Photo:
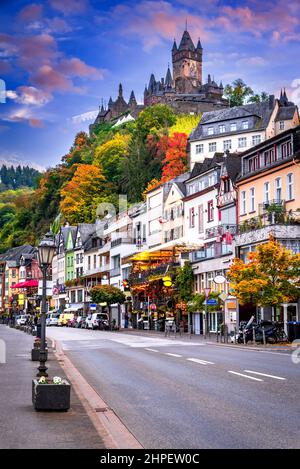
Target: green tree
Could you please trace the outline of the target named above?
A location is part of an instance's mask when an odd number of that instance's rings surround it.
[[[175,281],[175,285],[177,286],[179,299],[186,303],[192,300],[193,295],[193,291],[194,277],[192,266],[190,262],[185,262],[184,266],[177,269]]]
[[[96,148],[94,160],[94,164],[102,166],[104,177],[105,175],[106,180],[115,184],[118,186],[120,180],[122,169],[122,161],[128,154],[129,136],[117,133],[114,137]]]
[[[251,103],[259,103],[268,102],[269,98],[268,94],[264,91],[259,94],[255,94],[248,99],[248,102]]]
[[[176,116],[172,109],[168,106],[163,104],[159,104],[148,107],[140,113],[136,121],[136,132],[140,138],[145,139],[147,135],[159,132],[163,129],[167,129],[172,126],[176,123]]]
[[[112,328],[111,307],[112,304],[122,304],[125,302],[126,298],[125,294],[118,288],[111,285],[97,285],[90,290],[90,295],[92,302],[99,304],[106,303],[108,307],[109,313],[109,318],[110,328]]]
[[[238,78],[230,85],[229,84],[225,86],[224,92],[224,96],[229,100],[230,106],[231,107],[244,105],[248,98],[254,94],[252,88],[246,85],[242,79]]]

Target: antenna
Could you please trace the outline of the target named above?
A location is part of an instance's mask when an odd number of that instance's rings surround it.
[[[188,21],[186,17],[186,22],[185,31],[187,31],[188,23]]]

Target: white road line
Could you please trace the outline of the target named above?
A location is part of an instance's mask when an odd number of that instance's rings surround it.
[[[190,361],[204,365],[210,364],[214,364],[214,363],[209,361],[193,358],[187,358],[188,361]]]
[[[145,348],[145,350],[153,352],[157,352],[157,353],[160,351],[149,348]]]
[[[248,370],[243,370],[246,372],[254,374],[263,376],[272,378],[280,380],[286,380],[286,378],[276,376],[262,373],[254,371]]]
[[[258,381],[262,381],[264,380],[260,379],[250,376],[246,375],[236,372],[232,371],[227,371],[230,373],[240,376],[253,380]]]
[[[174,357],[178,357],[178,358],[182,357],[182,355],[171,353],[165,353],[166,355]]]

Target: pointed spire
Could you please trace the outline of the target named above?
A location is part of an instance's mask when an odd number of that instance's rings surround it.
[[[109,108],[113,105],[113,101],[111,97],[110,98],[108,104],[108,108]]]
[[[285,102],[286,105],[288,102],[287,94],[286,93],[286,89],[284,88],[283,98]]]
[[[119,89],[119,98],[122,98],[123,96],[123,88],[121,83],[120,82]]]
[[[188,31],[188,22],[186,17],[185,27],[185,31]]]
[[[135,96],[133,89],[130,95],[129,104],[128,102],[129,106],[133,106],[137,105],[137,102]]]
[[[168,88],[172,88],[172,77],[169,65],[168,63],[168,67],[165,80],[165,86]]]
[[[178,50],[176,40],[174,37],[174,43],[173,44],[172,51],[174,52]]]
[[[282,89],[281,87],[280,100],[281,101],[282,101],[283,95]]]
[[[208,84],[211,84],[211,76],[212,75],[208,74]]]
[[[182,37],[179,47],[179,51],[185,50],[194,52],[195,51],[195,47],[192,40],[190,35],[188,31],[186,30],[185,30]]]
[[[220,89],[224,89],[222,81],[220,81],[219,89],[220,87]]]
[[[103,98],[102,97],[101,104],[101,112],[105,111],[104,110],[103,102]]]
[[[200,39],[199,37],[196,49],[201,50],[203,50]]]

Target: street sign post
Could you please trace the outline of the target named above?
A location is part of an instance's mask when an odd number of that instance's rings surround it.
[[[210,306],[217,305],[217,300],[215,299],[207,299],[204,303],[205,305]]]

